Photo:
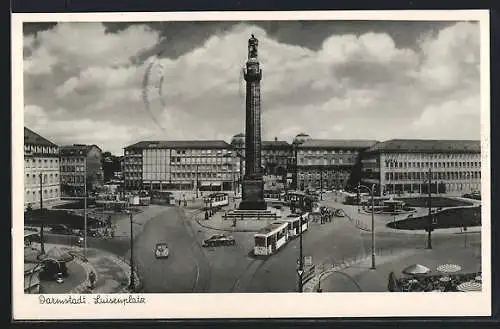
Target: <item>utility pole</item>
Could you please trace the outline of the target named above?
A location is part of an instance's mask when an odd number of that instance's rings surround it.
[[[129,288],[133,293],[135,290],[135,283],[134,264],[134,258],[133,253],[134,247],[133,243],[134,239],[133,234],[133,214],[129,209],[130,215],[129,213],[130,221],[130,284]]]
[[[321,167],[320,172],[320,199],[322,202],[323,198],[322,200],[323,192],[323,170]]]
[[[195,188],[196,194],[196,198],[198,198],[198,170],[199,164],[196,164],[196,181]]]
[[[432,249],[431,233],[433,224],[432,216],[431,197],[432,199],[431,190],[432,172],[431,168],[429,168],[428,191],[428,234],[427,245],[427,249]]]
[[[44,237],[44,223],[45,219],[43,215],[43,178],[42,173],[39,174],[40,192],[40,219],[41,223],[40,227],[41,227],[40,233],[41,245],[41,254],[45,254]]]
[[[300,255],[299,264],[298,277],[299,283],[298,281],[299,292],[303,293],[303,274],[304,270],[303,257],[303,236],[302,238],[303,230],[303,218],[301,214],[299,221],[300,225],[299,232],[299,251]]]
[[[374,192],[375,184],[372,184],[371,191],[371,231],[372,247],[371,245],[372,253],[372,264],[371,269],[375,269],[376,268],[375,263],[375,234],[374,215]]]
[[[84,178],[84,255],[86,258],[87,244],[87,229],[88,231],[87,224],[87,158],[85,154],[85,159]]]

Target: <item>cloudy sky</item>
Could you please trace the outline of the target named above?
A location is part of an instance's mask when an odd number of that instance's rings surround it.
[[[24,105],[25,125],[58,144],[91,143],[121,155],[123,147],[140,140],[175,139],[222,139],[229,141],[232,135],[244,131],[244,86],[241,73],[247,54],[247,40],[252,32],[259,40],[259,57],[263,71],[262,90],[262,130],[264,139],[277,138],[290,141],[298,133],[305,132],[316,138],[356,138],[384,140],[396,138],[480,139],[479,45],[480,33],[478,24],[471,22],[280,21],[272,22],[67,23],[51,24],[24,24]]]

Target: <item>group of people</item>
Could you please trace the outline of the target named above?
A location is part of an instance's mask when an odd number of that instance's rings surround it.
[[[334,210],[330,208],[322,206],[321,208],[320,206],[320,222],[321,224],[328,223],[332,222],[334,217]]]
[[[463,274],[443,275],[418,275],[396,279],[392,271],[389,277],[389,291],[410,292],[430,292],[434,291],[449,292],[454,292],[458,291],[458,286],[463,283],[473,281],[482,276],[480,272]]]

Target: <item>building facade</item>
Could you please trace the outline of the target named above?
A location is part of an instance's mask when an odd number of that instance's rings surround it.
[[[124,160],[123,173],[125,189],[130,190],[182,190],[186,191],[193,190],[207,191],[212,190],[222,190],[227,191],[235,189],[239,172],[238,159],[228,143],[224,141],[142,141],[124,148]]]
[[[294,162],[292,145],[285,141],[281,141],[276,138],[271,141],[262,141],[261,152],[263,178],[264,182],[265,190],[269,189],[265,186],[278,186],[278,189],[285,189],[284,185],[290,185],[293,171],[293,164]],[[241,163],[241,172],[244,176],[245,152],[245,135],[241,133],[232,137],[230,145]],[[289,179],[286,179],[287,175]]]
[[[91,145],[76,144],[69,146],[64,146],[60,147],[61,191],[64,196],[76,197],[85,195],[85,181],[87,184],[87,192],[89,193],[102,186],[104,177],[102,165],[102,151],[97,145]]]
[[[60,174],[59,147],[45,138],[25,127],[24,130],[24,186],[25,190],[24,205],[26,209],[28,205],[33,209],[40,208],[40,194],[42,198],[43,207],[44,206],[60,200]]]
[[[375,190],[378,195],[409,193],[428,193],[429,184],[432,193],[455,195],[460,195],[473,192],[479,192],[481,188],[481,154],[480,141],[462,140],[401,140],[395,139],[376,144],[365,152],[362,161],[362,180],[364,185],[375,184]]]
[[[361,156],[365,150],[376,144],[376,141],[369,140],[312,139],[302,133],[294,142],[297,170],[296,174],[297,184],[297,189],[302,190],[319,190],[344,189],[355,186],[359,183],[361,171]]]

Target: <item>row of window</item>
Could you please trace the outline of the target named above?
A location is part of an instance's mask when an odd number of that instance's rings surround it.
[[[61,158],[61,164],[81,164],[85,162],[85,157],[77,157],[79,158],[73,157],[69,157],[71,158]]]
[[[56,198],[60,196],[59,189],[57,188],[51,188],[43,190],[42,198],[45,199],[49,199]],[[39,202],[40,195],[40,191],[38,190],[34,190],[32,191],[26,191],[26,196],[25,203],[32,202]]]
[[[338,171],[336,172],[324,172],[322,175],[323,178],[326,179],[338,177],[350,176],[350,172],[344,171]],[[313,172],[303,173],[302,172],[297,174],[299,178],[304,177],[312,177],[321,178],[321,173],[317,172]]]
[[[174,157],[170,158],[159,157],[155,158],[144,158],[142,163],[146,165],[153,164],[162,165],[166,165],[171,164],[169,165],[182,164],[208,164],[206,163],[212,164],[229,163],[233,162],[237,158],[228,157],[230,158],[224,157],[208,157],[204,158],[196,157]]]
[[[334,158],[328,159],[307,159],[301,158],[299,162],[299,164],[304,165],[333,165],[337,164],[342,165],[351,165],[355,164],[356,160],[356,158],[352,157],[350,158],[338,159]]]
[[[57,154],[59,153],[59,149],[56,147],[47,146],[33,145],[25,145],[27,144],[24,145],[25,153],[50,154]]]
[[[61,183],[74,183],[83,184],[85,181],[85,176],[83,175],[79,176],[61,176]]]
[[[422,184],[386,184],[388,185],[383,185],[383,189],[389,193],[396,191],[418,192],[420,193],[422,188]],[[447,192],[462,191],[479,191],[481,187],[481,184],[475,183],[470,184],[462,183],[445,183],[446,190]]]
[[[28,158],[26,159],[25,160],[25,168],[35,169],[46,168],[58,168],[59,159],[45,159],[37,158],[39,159],[32,158]]]
[[[187,171],[197,172],[209,171],[207,172],[216,171],[222,172],[227,171],[232,171],[233,167],[229,164],[211,164],[197,165],[199,166],[186,164],[184,165],[179,165],[167,167],[166,166],[144,165],[142,169],[145,172],[150,172],[154,173],[159,172],[164,172]],[[234,166],[234,170],[237,171],[239,168],[239,166]]]
[[[359,152],[355,150],[351,150],[347,149],[345,150],[339,149],[341,150],[314,150],[316,151],[310,150],[299,150],[298,153],[299,155],[303,155],[307,154],[310,155],[314,154],[318,155],[325,154],[323,155],[330,154],[353,154],[357,155]]]
[[[433,180],[448,180],[471,179],[481,179],[481,171],[468,171],[466,172],[432,172],[432,176],[431,176]],[[424,172],[392,172],[384,174],[387,181],[392,180],[419,180],[428,179],[428,173]]]
[[[57,173],[51,173],[47,174],[43,174],[42,181],[42,185],[49,184],[59,184],[59,174]],[[40,179],[39,174],[31,174],[27,173],[26,176],[25,180],[25,184],[30,185],[39,185],[40,183]]]
[[[468,168],[472,168],[470,167],[478,168],[482,165],[480,161],[462,161],[456,162],[458,161],[444,162],[402,162],[386,160],[385,163],[385,167],[392,168],[463,168],[461,167]]]
[[[409,160],[417,160],[440,159],[461,159],[470,160],[475,159],[481,154],[477,153],[404,153],[396,154],[392,153],[387,156],[395,161],[404,159]]]
[[[262,149],[262,154],[263,156],[267,155],[271,155],[289,157],[293,155],[292,151],[278,150],[272,150]]]
[[[231,179],[232,174],[223,174],[211,172],[199,172],[198,174],[190,172],[183,173],[144,173],[143,175],[144,179],[149,180],[166,180],[170,179],[179,178],[193,179],[193,180],[206,178]],[[126,175],[126,179],[130,178]]]
[[[85,171],[85,165],[71,166],[69,166],[61,165],[60,171],[63,172],[71,173],[73,172],[78,173],[82,173],[82,175]]]
[[[218,150],[212,149],[190,149],[186,150],[158,149],[147,149],[149,150],[144,150],[143,155],[145,157],[155,156],[157,155],[164,156],[169,154],[173,154],[181,156],[181,155],[185,155],[189,156],[194,155],[219,154],[229,154],[228,150],[216,149]],[[131,151],[126,151],[125,155],[129,155]]]

